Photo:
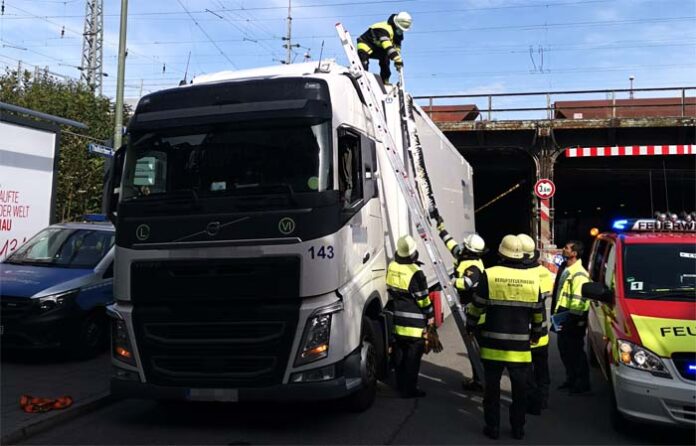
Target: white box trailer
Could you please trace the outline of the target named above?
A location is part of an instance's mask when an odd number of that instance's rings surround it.
[[[215,401],[331,399],[346,397],[354,409],[367,409],[374,399],[376,380],[386,374],[386,331],[381,312],[387,301],[385,274],[398,237],[414,230],[407,208],[375,134],[368,109],[347,69],[330,61],[215,74],[196,79],[193,84],[154,93],[141,99],[128,128],[128,145],[117,152],[109,185],[109,210],[117,229],[114,290],[117,303],[110,308],[113,323],[112,392],[121,396]],[[474,230],[471,168],[421,110],[416,108],[416,122],[425,146],[424,153],[440,212],[457,238]],[[399,99],[384,93],[385,110],[392,133],[403,147]],[[437,243],[444,259],[450,255],[442,243]]]

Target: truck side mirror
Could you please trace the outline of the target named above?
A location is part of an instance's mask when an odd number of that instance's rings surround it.
[[[604,284],[596,282],[589,282],[582,285],[582,289],[581,292],[583,297],[593,300],[609,304],[613,302],[614,295],[612,291],[607,288]]]
[[[116,224],[116,216],[120,193],[120,185],[123,168],[123,164],[125,156],[125,146],[121,146],[114,154],[110,161],[110,165],[106,174],[102,200],[102,204],[103,212],[114,225]]]

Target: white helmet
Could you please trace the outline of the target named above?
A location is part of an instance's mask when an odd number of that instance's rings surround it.
[[[401,257],[406,258],[410,257],[415,253],[417,248],[415,240],[409,235],[405,235],[398,239],[397,244],[397,254]]]
[[[485,250],[485,241],[476,233],[467,235],[464,239],[463,242],[464,247],[469,251],[478,254],[482,254]]]
[[[520,240],[522,244],[522,249],[523,253],[533,259],[535,253],[536,245],[533,239],[529,235],[525,234],[518,234],[517,236]]]
[[[498,251],[501,255],[507,258],[512,259],[523,259],[524,255],[522,248],[522,243],[518,237],[514,235],[506,235],[501,241]]]
[[[413,21],[411,15],[407,12],[402,11],[395,15],[394,19],[394,23],[401,31],[405,32],[409,30],[411,26]]]

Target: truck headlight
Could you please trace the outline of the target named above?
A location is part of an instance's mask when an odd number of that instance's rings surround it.
[[[136,365],[132,347],[131,345],[127,327],[125,320],[114,310],[109,306],[107,309],[107,313],[112,319],[111,329],[112,349],[112,356],[118,360],[134,366]]]
[[[42,297],[38,298],[38,309],[40,313],[44,313],[52,310],[57,308],[66,306],[80,291],[79,289],[71,290]]]
[[[617,343],[619,354],[619,362],[624,365],[636,369],[650,372],[654,375],[667,378],[672,378],[660,357],[644,347],[637,345],[625,340],[618,339]]]
[[[343,310],[343,303],[339,301],[316,310],[311,314],[307,321],[298,353],[295,363],[296,367],[328,357],[332,314]]]

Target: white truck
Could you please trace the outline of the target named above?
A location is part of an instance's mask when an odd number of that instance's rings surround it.
[[[363,411],[374,402],[376,381],[387,374],[386,326],[381,313],[387,301],[385,274],[399,236],[414,232],[409,213],[375,130],[366,103],[348,69],[329,61],[214,74],[197,78],[192,84],[153,93],[141,99],[128,127],[127,144],[117,152],[109,180],[107,206],[117,229],[114,292],[116,303],[108,309],[112,319],[112,393],[129,397],[209,401],[346,399],[351,408]],[[413,113],[440,213],[457,238],[474,231],[472,169],[417,105]],[[380,93],[391,134],[403,148],[404,161],[409,165],[401,116],[402,100],[369,74],[374,89]],[[438,240],[440,253],[449,262],[450,254]],[[431,284],[436,280],[432,270],[425,270]]]

